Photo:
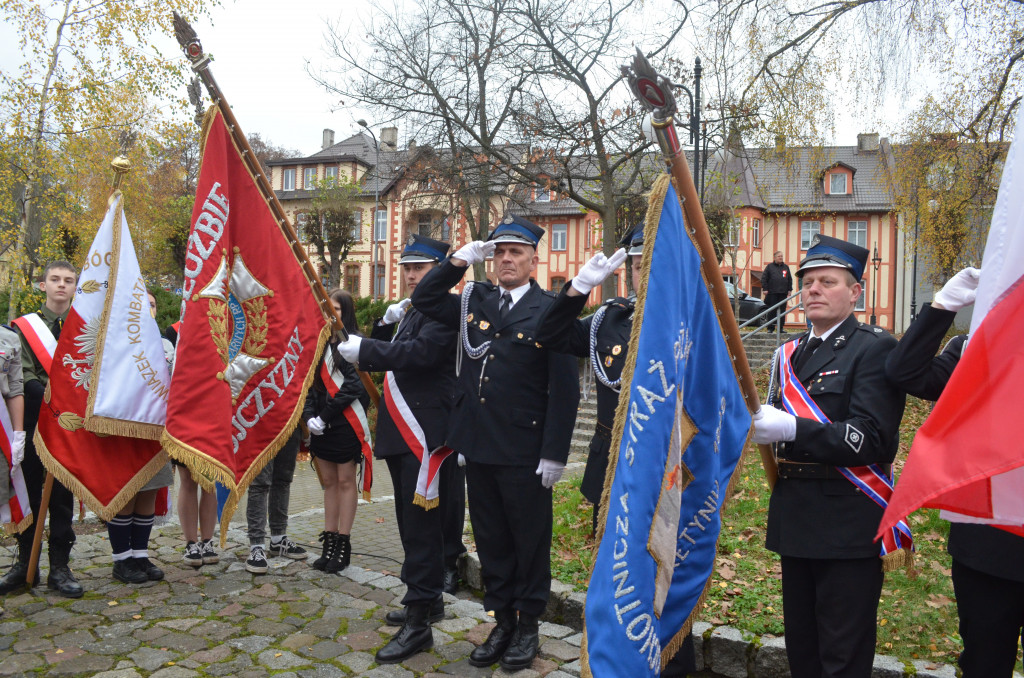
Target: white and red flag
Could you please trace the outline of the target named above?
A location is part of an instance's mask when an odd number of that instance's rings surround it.
[[[169,379],[159,329],[150,314],[147,294],[123,211],[121,192],[114,192],[105,217],[86,255],[73,302],[55,349],[35,437],[35,445],[45,467],[102,519],[109,520],[168,462],[158,443],[168,396]]]
[[[892,526],[897,520],[922,507],[945,509],[941,516],[952,521],[991,524],[1024,536],[1024,451],[1016,425],[1020,398],[1019,385],[1024,382],[1024,356],[1019,341],[1024,329],[1024,145],[1019,138],[1013,141],[1006,159],[983,260],[982,272],[968,341],[961,358],[932,413],[916,435],[908,460],[882,521],[881,530]],[[1018,130],[1024,130],[1024,108],[1017,119]]]
[[[213,108],[204,122],[202,162],[186,255],[182,313],[163,444],[170,455],[190,468],[208,490],[218,481],[229,490],[221,520],[229,520],[248,484],[285,443],[297,424],[306,392],[314,376],[317,359],[329,333],[328,320],[312,292],[311,285],[289,241],[284,222],[279,222],[246,166],[219,110]]]
[[[7,486],[0,495],[7,497],[6,501],[0,501],[0,525],[8,534],[20,532],[32,524],[32,514],[24,475],[20,465],[12,467],[12,445],[14,429],[6,407],[0,406],[0,451],[3,455],[7,469]],[[5,470],[0,466],[0,471]]]

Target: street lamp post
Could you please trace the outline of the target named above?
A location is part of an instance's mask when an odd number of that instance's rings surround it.
[[[379,158],[379,144],[375,135],[364,119],[360,119],[356,121],[358,125],[366,129],[371,135],[374,141],[376,152],[376,157],[374,170],[375,176],[375,200],[371,228],[371,300],[376,300],[377,296],[377,250],[376,225],[378,216],[379,206],[380,167]]]
[[[877,323],[876,313],[877,295],[877,283],[879,270],[882,260],[878,253],[877,240],[874,246],[874,253],[871,260],[873,267],[874,274],[872,288],[872,312],[870,320],[870,325],[876,325]]]

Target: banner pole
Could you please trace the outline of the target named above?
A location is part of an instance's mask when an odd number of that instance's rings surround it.
[[[300,243],[294,228],[284,211],[238,122],[209,69],[211,58],[204,53],[200,40],[191,25],[175,11],[173,17],[175,36],[185,55],[189,59],[192,69],[203,82],[212,100],[223,116],[232,139],[241,150],[242,160],[256,181],[257,187],[270,206],[273,215],[285,232],[293,252],[301,264],[303,272],[310,284],[323,312],[331,319],[333,332],[343,340],[348,339],[348,333],[330,301],[327,292],[306,250]],[[379,404],[380,392],[368,374],[360,370],[359,375],[375,406]]]
[[[667,168],[682,199],[685,218],[701,255],[701,266],[705,277],[711,284],[711,296],[720,320],[748,410],[754,415],[761,409],[760,398],[755,385],[733,310],[715,256],[708,256],[715,251],[691,173],[674,125],[674,116],[677,110],[669,80],[656,72],[638,48],[632,66],[623,66],[620,71],[643,106],[652,113],[652,125]],[[773,488],[778,478],[777,462],[770,446],[762,444],[758,446],[769,488]]]
[[[49,504],[51,499],[54,477],[52,473],[47,471],[42,492],[38,513],[35,517],[34,534],[30,554],[29,567],[26,576],[27,585],[31,589],[35,584],[35,579],[41,554],[41,545]]]

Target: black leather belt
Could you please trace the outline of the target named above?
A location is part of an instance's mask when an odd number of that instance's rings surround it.
[[[846,479],[836,466],[827,464],[790,462],[779,458],[778,463],[778,474],[780,478],[793,479]],[[880,466],[891,478],[891,465],[885,464]]]
[[[608,426],[598,421],[595,431],[595,435],[610,440],[612,436],[612,429]]]

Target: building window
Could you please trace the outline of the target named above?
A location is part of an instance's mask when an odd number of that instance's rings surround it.
[[[741,217],[733,217],[730,222],[728,228],[726,246],[729,247],[737,247],[740,243],[740,234],[742,222]]]
[[[567,248],[567,224],[555,224],[552,226],[551,243],[551,251],[565,251]]]
[[[306,190],[311,190],[314,186],[317,176],[317,172],[316,168],[305,168],[303,176],[303,188]]]
[[[282,176],[282,191],[291,191],[295,190],[295,183],[296,169],[284,169]]]
[[[451,231],[451,226],[449,217],[445,217],[442,222],[441,237],[442,242],[450,243]]]
[[[867,221],[861,220],[855,220],[853,221],[848,221],[848,228],[847,239],[850,243],[858,245],[867,249]]]
[[[759,248],[760,244],[761,218],[752,218],[752,226],[751,239],[752,247]]]
[[[555,292],[560,292],[566,282],[565,277],[551,277],[550,284],[550,291]]]
[[[338,168],[335,166],[330,166],[325,168],[325,180],[329,185],[333,185],[336,183]]]
[[[354,209],[352,215],[352,224],[350,234],[351,239],[355,242],[361,241],[362,235],[361,229],[362,227],[362,209]]]
[[[307,242],[307,232],[309,217],[308,213],[302,212],[296,215],[295,220],[295,224],[296,234],[300,242]]]
[[[344,288],[357,297],[359,293],[360,268],[360,264],[348,264],[345,268],[345,273]]]
[[[865,301],[866,299],[866,280],[861,280],[860,282],[862,289],[860,294],[856,302],[854,311],[865,311],[866,307]]]
[[[384,291],[385,285],[385,266],[382,264],[376,264],[376,273],[374,277],[374,288],[375,286],[374,294],[378,297],[383,297],[385,293]]]
[[[844,173],[832,173],[830,176],[830,194],[836,195],[837,194],[847,194],[847,175]]]
[[[376,212],[376,216],[374,224],[374,242],[383,242],[386,240],[387,226],[387,210],[383,209],[378,209]]]
[[[433,223],[430,213],[420,213],[418,216],[417,233],[422,236],[428,237],[432,237]]]
[[[549,189],[545,186],[538,186],[535,191],[536,195],[535,202],[550,202],[550,193]]]
[[[811,246],[811,242],[814,236],[820,234],[820,221],[801,221],[801,250],[807,250]]]

